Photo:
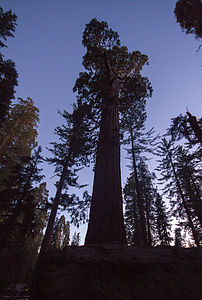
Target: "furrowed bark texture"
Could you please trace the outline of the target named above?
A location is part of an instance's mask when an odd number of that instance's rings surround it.
[[[120,158],[119,124],[118,104],[115,101],[107,102],[103,109],[97,155],[93,191],[92,201],[90,213],[90,218],[85,243],[86,244],[121,243],[125,245],[126,241],[123,218],[122,192],[121,185]]]

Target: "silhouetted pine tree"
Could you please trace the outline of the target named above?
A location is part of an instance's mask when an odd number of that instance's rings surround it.
[[[55,221],[53,230],[50,243],[53,248],[59,248],[61,249],[68,245],[69,245],[70,237],[70,225],[69,221],[67,221],[66,222],[64,214],[58,219],[57,217]]]
[[[157,169],[161,172],[161,181],[165,182],[164,190],[171,199],[170,204],[171,202],[171,208],[173,216],[175,216],[184,221],[184,228],[190,230],[197,246],[199,246],[200,241],[199,240],[199,233],[195,222],[196,216],[192,206],[183,188],[183,179],[180,175],[180,170],[179,166],[177,162],[177,147],[174,147],[173,142],[169,142],[163,137],[159,150],[158,154],[161,158],[159,166]]]
[[[195,39],[199,39],[202,38],[202,4],[200,0],[178,0],[174,11],[177,21],[180,25],[183,31],[187,34],[194,34]]]
[[[150,172],[145,162],[141,158],[137,168],[139,179],[139,184],[143,206],[143,212],[145,220],[146,243],[147,244],[143,246],[153,246],[159,244],[164,245],[169,244],[171,240],[170,235],[170,231],[171,227],[170,223],[170,219],[167,213],[165,205],[160,195],[154,185],[155,174]],[[126,186],[124,188],[125,212],[124,216],[125,218],[126,230],[128,243],[137,246],[141,246],[140,241],[141,237],[140,222],[140,213],[139,208],[137,204],[137,197],[135,181],[135,177],[133,173],[130,174],[132,175],[128,178]]]
[[[14,92],[15,94],[14,88],[18,85],[17,80],[18,75],[15,68],[15,64],[12,60],[8,59],[9,60],[4,60],[4,56],[0,52],[0,124],[5,119],[8,112],[11,101],[14,97]],[[7,46],[3,43],[8,40],[6,39],[9,37],[13,37],[13,32],[15,31],[17,16],[10,11],[12,10],[6,11],[4,11],[1,6],[0,9],[0,49]]]
[[[157,243],[164,246],[165,245],[169,245],[172,240],[170,233],[171,231],[171,227],[168,209],[166,208],[165,203],[162,197],[156,189],[155,194],[154,206],[155,208],[155,223],[157,239]]]
[[[181,146],[178,146],[176,150],[176,162],[177,172],[181,182],[181,186],[188,203],[189,203],[190,209],[194,211],[194,215],[196,215],[198,220],[200,224],[201,230],[202,228],[202,212],[201,189],[201,179],[202,181],[201,172],[201,163],[196,156],[195,153],[190,154],[187,150]]]
[[[185,139],[186,143],[185,144],[189,149],[198,144],[198,143],[202,144],[202,118],[198,119],[189,112],[187,112],[187,114],[183,116],[182,114],[170,120],[172,120],[171,126],[167,129],[167,134],[170,135],[173,141],[178,141],[184,139]],[[199,150],[200,148],[196,149]]]
[[[94,149],[94,144],[87,133],[86,124],[79,120],[83,118],[82,113],[83,112],[78,110],[77,106],[74,105],[74,109],[72,115],[66,111],[61,115],[64,117],[65,123],[60,127],[56,127],[55,132],[59,138],[59,142],[52,142],[53,149],[49,149],[53,155],[53,158],[46,159],[55,166],[55,173],[59,176],[59,180],[56,184],[56,193],[53,202],[51,212],[41,248],[40,253],[46,252],[49,248],[51,236],[57,212],[59,205],[63,204],[63,207],[73,210],[72,214],[75,218],[78,225],[77,210],[75,213],[74,207],[76,206],[83,210],[82,218],[84,220],[87,207],[80,205],[85,204],[85,199],[82,203],[75,194],[69,195],[69,186],[80,187],[77,181],[78,177],[77,173],[81,166],[89,164],[89,158],[92,153],[92,149]]]
[[[71,245],[74,246],[79,246],[80,242],[80,233],[77,233],[75,231],[72,237]]]

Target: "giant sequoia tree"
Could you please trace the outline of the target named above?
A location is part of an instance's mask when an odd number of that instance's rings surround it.
[[[119,113],[124,112],[132,106],[138,101],[145,101],[145,99],[150,93],[150,84],[147,78],[141,77],[140,72],[142,68],[148,61],[147,55],[142,55],[139,51],[129,52],[126,46],[120,46],[118,34],[108,27],[107,22],[100,22],[94,19],[85,27],[82,43],[87,50],[82,62],[87,72],[82,72],[76,82],[74,89],[77,93],[78,102],[87,112],[87,120],[92,119],[91,130],[100,124],[100,129],[96,160],[94,182],[89,224],[85,243],[89,244],[118,242],[122,243],[126,242],[123,218],[120,163],[120,143],[119,120]]]

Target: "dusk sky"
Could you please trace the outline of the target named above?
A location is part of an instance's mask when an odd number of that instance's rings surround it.
[[[147,129],[154,127],[156,133],[163,134],[170,124],[170,119],[186,112],[186,107],[194,115],[201,118],[202,104],[202,49],[197,52],[200,43],[194,39],[193,35],[187,35],[182,32],[173,12],[177,0],[124,0],[105,0],[101,1],[91,0],[82,1],[64,0],[2,0],[0,3],[4,10],[11,9],[18,17],[15,37],[8,40],[7,44],[8,48],[3,48],[3,54],[14,61],[19,75],[19,85],[16,89],[16,97],[26,98],[31,97],[36,105],[40,110],[40,120],[38,140],[44,151],[43,155],[49,155],[45,149],[51,141],[56,139],[53,133],[56,126],[61,124],[61,118],[57,113],[58,109],[71,111],[71,105],[75,100],[75,96],[72,91],[76,78],[82,69],[82,57],[85,51],[81,43],[82,35],[86,23],[89,23],[92,18],[96,18],[100,21],[106,21],[112,29],[119,33],[121,44],[127,46],[130,51],[137,50],[149,56],[149,66],[145,67],[143,74],[148,77],[154,90],[152,98],[148,100],[147,109],[148,118],[147,123]],[[45,167],[46,179],[52,197],[54,192],[53,183],[55,179],[50,182],[49,178],[53,175],[51,167]],[[122,161],[123,183],[128,173],[127,169]]]

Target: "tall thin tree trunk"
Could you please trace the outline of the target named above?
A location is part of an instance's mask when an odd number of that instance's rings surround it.
[[[136,201],[137,198],[137,194],[136,197],[133,197],[133,209],[134,221],[134,225],[135,231],[134,229],[133,239],[134,245],[138,247],[142,246],[142,238],[141,229],[140,220],[138,214],[138,210],[139,212]]]
[[[201,199],[200,192],[196,184],[192,175],[193,174],[190,174],[190,178],[194,188],[193,198],[191,199],[197,216],[198,216],[199,221],[201,225],[202,228],[202,203]]]
[[[64,185],[66,173],[68,165],[69,155],[64,165],[55,196],[54,201],[49,219],[47,227],[45,233],[42,243],[40,251],[36,264],[34,272],[32,279],[31,288],[31,299],[34,300],[36,299],[35,294],[36,296],[37,291],[36,289],[38,285],[38,281],[40,280],[39,275],[41,271],[40,272],[41,263],[43,259],[43,257],[48,250],[50,246],[50,241],[56,216],[60,198],[62,190]]]
[[[147,242],[149,247],[153,246],[152,245],[152,240],[151,229],[150,220],[149,205],[149,201],[147,196],[145,196],[146,208],[146,218],[147,228],[147,232],[148,242]]]
[[[49,249],[51,236],[52,235],[53,227],[55,220],[60,199],[62,190],[64,185],[65,178],[68,165],[68,158],[63,168],[62,172],[58,185],[51,212],[47,226],[44,237],[42,243],[40,251],[40,255],[44,253]]]
[[[125,244],[126,242],[123,215],[123,207],[122,196],[121,181],[120,160],[119,121],[118,104],[115,100],[109,99],[108,103],[105,102],[102,115],[99,138],[96,162],[92,200],[90,212],[90,218],[85,243],[86,244],[118,243]]]
[[[130,130],[131,140],[132,153],[133,167],[135,179],[135,183],[137,196],[137,200],[140,216],[141,234],[141,246],[147,246],[147,238],[146,227],[146,223],[144,209],[143,199],[141,195],[140,188],[139,180],[138,178],[136,162],[135,153],[134,139],[132,129]]]

